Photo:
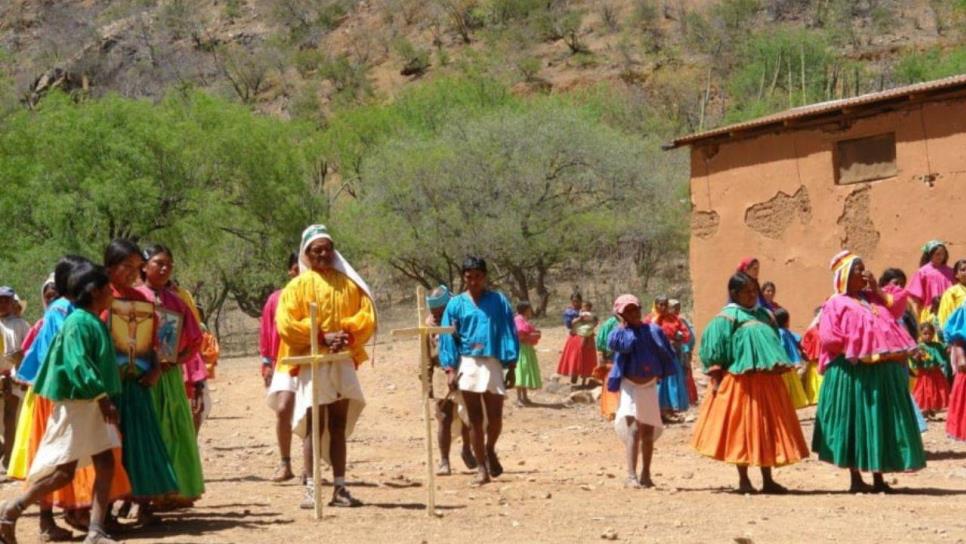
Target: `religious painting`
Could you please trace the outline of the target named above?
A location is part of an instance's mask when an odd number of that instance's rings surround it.
[[[180,313],[161,308],[157,308],[158,320],[157,333],[156,335],[158,347],[157,346],[158,360],[162,363],[177,363],[181,336],[184,323],[184,316]]]

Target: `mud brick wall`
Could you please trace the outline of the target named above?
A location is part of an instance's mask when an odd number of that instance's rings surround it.
[[[918,266],[919,248],[928,239],[939,238],[949,241],[952,259],[966,257],[966,97],[916,104],[851,121],[847,120],[801,129],[790,128],[754,137],[693,146],[691,153],[691,200],[693,204],[690,261],[695,300],[695,320],[701,329],[725,304],[727,279],[743,256],[757,256],[762,264],[761,281],[774,281],[778,286],[777,300],[791,312],[793,329],[801,332],[811,319],[815,307],[831,294],[830,258],[843,247],[862,255],[877,274],[887,267],[898,266],[911,275]],[[890,133],[895,135],[895,176],[868,182],[837,185],[836,146],[842,141]]]

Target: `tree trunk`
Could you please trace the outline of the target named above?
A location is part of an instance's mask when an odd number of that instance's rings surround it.
[[[536,266],[537,271],[535,283],[535,292],[537,296],[537,301],[534,307],[534,314],[539,317],[546,315],[550,294],[546,284],[546,278],[549,272],[548,267],[541,259]]]

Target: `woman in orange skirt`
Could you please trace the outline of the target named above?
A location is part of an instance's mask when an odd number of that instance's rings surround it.
[[[782,376],[792,367],[784,350],[771,314],[757,305],[759,295],[756,281],[746,274],[737,272],[729,281],[728,288],[731,301],[704,330],[699,354],[706,373],[711,377],[711,385],[701,406],[692,444],[699,453],[737,466],[739,477],[738,491],[744,493],[755,491],[748,474],[748,466],[760,467],[763,482],[761,490],[765,493],[780,494],[788,491],[772,478],[772,468],[796,463],[808,455],[808,449]]]

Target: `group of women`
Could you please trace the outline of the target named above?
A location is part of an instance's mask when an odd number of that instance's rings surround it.
[[[27,493],[15,500],[5,502],[0,510],[0,543],[16,542],[14,522],[28,504],[40,503],[40,537],[46,541],[71,540],[72,532],[55,524],[52,507],[63,508],[68,525],[88,531],[87,542],[113,542],[107,533],[122,527],[108,512],[112,503],[122,502],[121,510],[145,525],[158,521],[153,512],[191,506],[205,490],[196,437],[208,402],[205,388],[208,373],[202,353],[203,335],[198,311],[190,295],[173,282],[174,256],[169,248],[157,244],[143,250],[133,241],[118,238],[107,245],[101,266],[79,256],[62,257],[44,288],[45,314],[32,328],[23,345],[25,356],[17,371],[17,380],[28,388],[19,418],[9,476],[27,481]]]
[[[951,438],[966,440],[966,309],[966,259],[949,268],[946,244],[935,240],[924,246],[921,266],[907,286],[904,273],[891,268],[878,279],[860,257],[846,250],[832,258],[833,294],[822,304],[806,345],[806,359],[814,349],[821,381],[812,385],[818,391],[816,420],[810,448],[821,460],[849,470],[852,492],[893,492],[882,474],[918,470],[925,466],[926,458],[921,433],[924,427],[917,405],[943,396],[932,389],[949,387],[941,368],[947,348],[933,339],[936,332],[946,340],[952,361],[949,369],[953,382],[945,428]],[[761,467],[763,493],[783,493],[787,490],[774,480],[771,469],[797,462],[809,455],[809,448],[798,421],[788,385],[782,378],[796,365],[783,345],[775,313],[781,309],[758,287],[758,261],[749,258],[728,281],[729,302],[703,331],[699,359],[712,382],[702,404],[692,444],[701,454],[738,466],[740,491],[754,491],[747,467]],[[912,387],[919,394],[910,396],[910,368],[927,386]],[[863,480],[861,472],[872,472],[872,485]],[[936,407],[930,404],[922,408],[927,412]]]

